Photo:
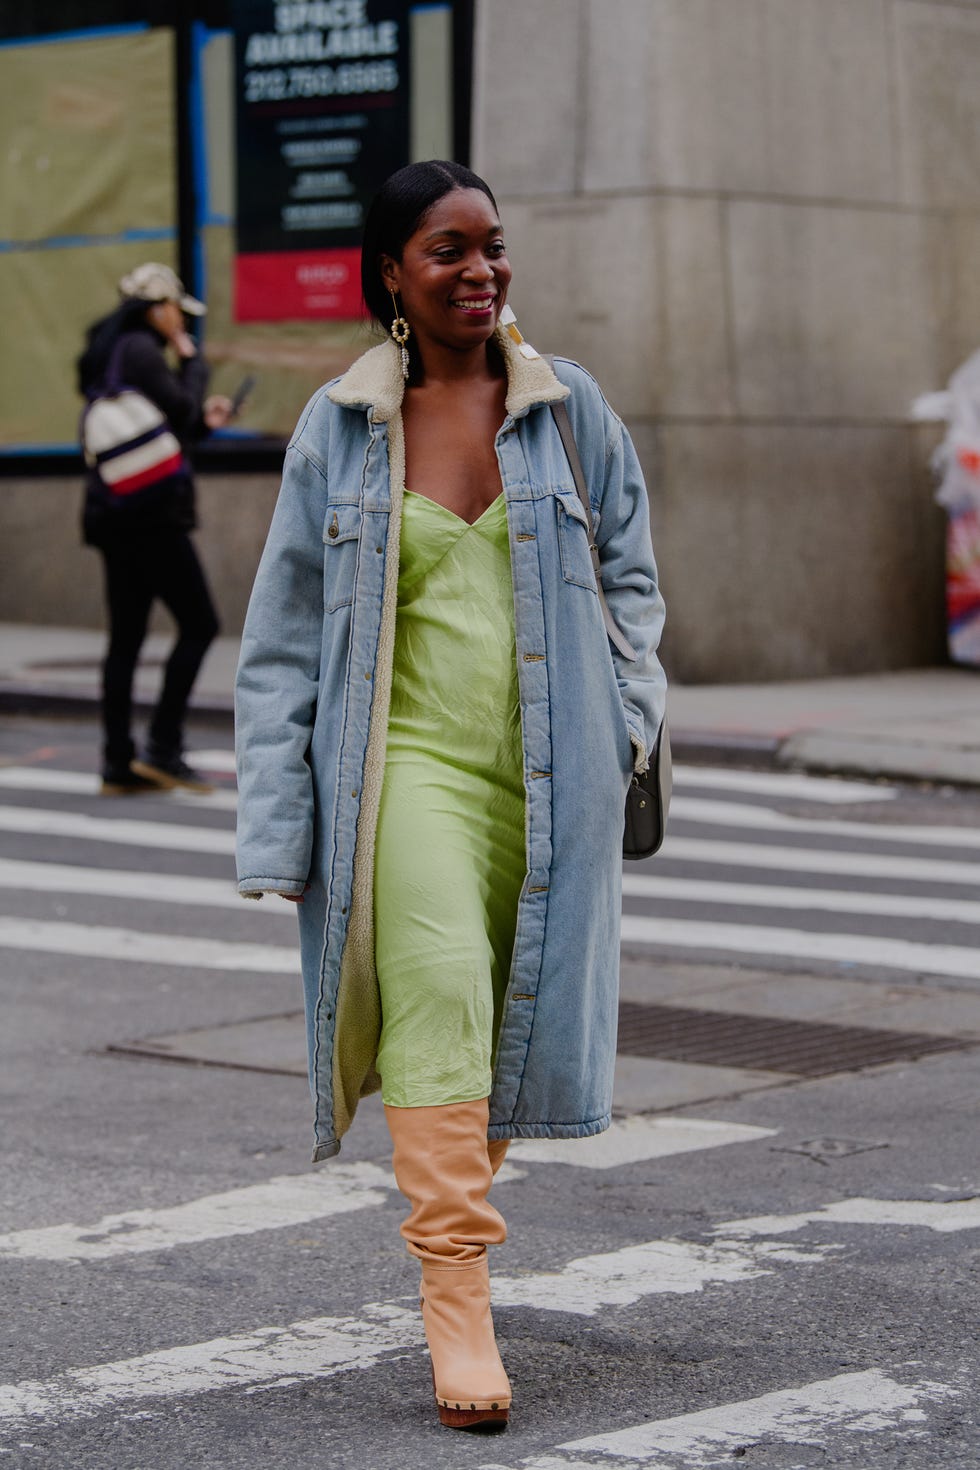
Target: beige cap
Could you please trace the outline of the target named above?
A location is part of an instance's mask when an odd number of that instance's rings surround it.
[[[169,266],[154,262],[149,262],[138,266],[119,281],[119,292],[123,298],[154,303],[169,301],[177,302],[185,313],[196,316],[203,316],[208,309],[202,302],[186,293],[183,283]]]

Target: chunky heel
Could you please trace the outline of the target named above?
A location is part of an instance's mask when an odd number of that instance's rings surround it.
[[[442,1425],[456,1429],[473,1430],[489,1433],[502,1432],[507,1426],[509,1415],[509,1408],[491,1408],[483,1409],[452,1407],[437,1401],[439,1418]]]
[[[509,1419],[510,1401],[470,1402],[450,1402],[440,1398],[436,1390],[434,1365],[432,1379],[440,1422],[444,1426],[457,1429],[476,1430],[489,1433],[499,1432],[506,1428]]]

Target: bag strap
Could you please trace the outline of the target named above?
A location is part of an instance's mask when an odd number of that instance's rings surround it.
[[[608,636],[620,653],[631,661],[637,658],[636,652],[618,627],[608,606],[602,585],[599,554],[594,537],[594,524],[587,486],[570,419],[564,401],[550,403],[550,409],[561,439],[571,470],[574,483],[586,517],[588,544],[602,616]],[[546,360],[553,366],[553,358],[549,356]]]
[[[86,395],[90,402],[103,397],[115,397],[122,391],[121,368],[122,358],[126,343],[126,334],[121,334],[117,339],[111,351],[102,377],[88,389]]]

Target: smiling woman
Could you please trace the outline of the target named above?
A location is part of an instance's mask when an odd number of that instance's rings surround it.
[[[487,183],[458,164],[437,160],[398,171],[382,189],[368,216],[362,255],[362,290],[371,313],[389,337],[311,400],[288,451],[282,490],[246,621],[238,685],[240,891],[250,898],[273,892],[299,903],[318,1160],[335,1154],[361,1095],[380,1088],[392,1137],[396,1180],[412,1206],[401,1232],[422,1266],[424,1319],[441,1422],[457,1428],[502,1428],[512,1395],[493,1337],[486,1247],[504,1241],[506,1225],[486,1197],[511,1137],[589,1137],[609,1126],[616,1030],[623,802],[634,770],[644,770],[664,713],[664,677],[655,654],[664,617],[650,542],[646,491],[628,435],[587,372],[565,359],[550,365],[500,321],[512,277],[497,207]],[[565,398],[589,485],[605,598],[634,658],[609,644],[592,571],[586,519],[550,408]]]

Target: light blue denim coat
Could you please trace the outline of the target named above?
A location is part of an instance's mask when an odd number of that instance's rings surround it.
[[[623,812],[631,772],[644,767],[664,713],[666,681],[656,655],[664,614],[650,539],[647,494],[630,438],[589,374],[574,362],[528,357],[498,330],[508,374],[507,415],[495,441],[509,524],[524,754],[527,858],[508,993],[496,1053],[489,1133],[492,1138],[590,1136],[609,1126],[616,1045]],[[306,893],[299,917],[317,1160],[335,1155],[360,1097],[379,1088],[375,1058],[381,1021],[373,942],[373,853],[387,730],[405,456],[400,407],[403,391],[398,348],[384,342],[316,394],[303,413],[287,452],[282,488],[248,609],[238,675],[239,889],[245,896]],[[590,490],[604,588],[613,616],[638,656],[628,662],[607,639],[595,588],[583,511],[548,403],[565,397]]]

